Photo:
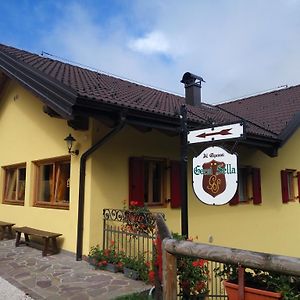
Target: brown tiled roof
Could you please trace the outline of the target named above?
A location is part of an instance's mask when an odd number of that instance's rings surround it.
[[[230,102],[221,104],[219,106],[229,111],[255,123],[273,132],[278,135],[284,131],[288,125],[296,116],[296,114],[300,112],[300,85],[291,87],[266,93]]]
[[[0,44],[0,52],[4,53],[16,60],[23,63],[41,74],[41,75],[61,84],[76,93],[78,102],[89,104],[107,104],[158,115],[174,118],[178,118],[181,104],[184,103],[184,98],[173,94],[148,87],[87,69],[56,60],[44,57],[22,50]],[[240,104],[240,101],[226,104],[219,106],[234,113],[229,113],[218,107],[209,105],[203,103],[200,107],[195,107],[187,105],[188,116],[189,120],[203,126],[208,124],[212,121],[217,125],[236,122],[240,122],[241,118],[233,115],[236,114],[253,122],[247,122],[247,133],[270,138],[277,138],[273,132],[278,133],[283,127],[284,123],[291,116],[287,106],[283,118],[279,115],[273,119],[270,115],[266,118],[264,111],[269,112],[269,108],[265,110],[264,105],[258,103],[265,102],[260,97],[253,101],[250,98],[245,100],[245,104]],[[265,105],[276,102],[276,98],[272,96]],[[280,120],[280,124],[276,125],[276,118]],[[292,92],[289,103],[293,101]],[[257,103],[256,105],[249,105],[250,102]],[[271,111],[275,111],[274,104]]]

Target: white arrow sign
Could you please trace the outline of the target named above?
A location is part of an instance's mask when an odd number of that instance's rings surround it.
[[[194,130],[188,133],[188,143],[193,144],[191,143],[212,142],[210,141],[229,139],[238,138],[242,137],[244,133],[244,128],[242,123],[237,123],[228,125],[221,126],[208,128],[204,129]]]

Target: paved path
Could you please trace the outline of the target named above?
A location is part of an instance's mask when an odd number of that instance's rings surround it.
[[[25,246],[26,245],[16,248],[14,245],[14,239],[9,241],[0,241],[0,276],[7,281],[24,292],[35,300],[45,299],[50,300],[100,300],[113,299],[121,295],[142,291],[149,288],[149,286],[140,281],[131,280],[125,277],[120,273],[115,274],[105,271],[94,270],[86,261],[76,261],[74,256],[63,253],[46,257],[42,257],[41,251]],[[7,300],[4,298],[0,296],[0,300]]]

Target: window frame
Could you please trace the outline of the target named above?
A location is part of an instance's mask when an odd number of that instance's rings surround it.
[[[251,187],[252,185],[251,167],[242,167],[238,169],[238,186],[237,190],[239,195],[239,203],[249,203],[252,199],[252,194],[253,192]],[[240,181],[241,179],[242,185],[243,186],[241,189]],[[242,196],[244,197],[241,197],[241,190],[242,192]]]
[[[34,161],[35,170],[34,193],[33,207],[38,207],[47,208],[62,209],[69,210],[70,202],[70,183],[69,184],[69,197],[68,201],[62,202],[64,201],[61,201],[57,203],[55,197],[48,202],[40,200],[39,201],[40,183],[40,167],[43,166],[48,165],[52,165],[53,167],[54,176],[57,176],[56,171],[57,165],[65,163],[69,163],[70,167],[70,176],[71,178],[71,156],[60,156],[62,157],[57,157],[40,160]],[[56,186],[57,185],[53,185],[54,192],[54,196],[55,194]],[[53,179],[55,183],[55,179],[53,178]],[[68,180],[70,182],[70,178]]]
[[[27,169],[26,162],[22,163],[21,163],[4,166],[2,168],[4,173],[3,184],[3,189],[2,202],[3,204],[16,205],[24,206],[26,190],[26,181]],[[19,179],[19,175],[20,169],[25,169],[25,174],[24,193],[24,198],[23,200],[13,199],[6,199],[7,189],[7,182],[8,180],[7,175],[7,171],[12,169],[16,169],[17,173],[16,184],[16,191],[20,190],[19,189],[20,180]],[[16,192],[16,198],[18,194],[18,192]]]
[[[231,205],[243,204],[247,204],[251,203],[255,205],[258,205],[262,203],[261,185],[261,181],[260,168],[252,166],[242,166],[238,168],[238,185],[236,193],[232,199],[229,203]],[[242,180],[243,188],[241,189],[240,184],[240,177],[244,178]],[[243,196],[242,201],[240,195],[241,190],[243,191]]]
[[[170,175],[169,160],[166,158],[139,156],[133,156],[128,158],[129,164],[129,206],[131,201],[135,201],[139,203],[138,206],[143,206],[145,205],[153,208],[158,207],[166,207],[168,202],[167,198],[169,178]],[[149,201],[146,202],[146,195],[151,193],[146,192],[146,186],[145,181],[147,176],[145,176],[146,168],[146,162],[150,162],[148,161],[160,162],[164,165],[162,167],[163,173],[160,180],[161,184],[161,198],[159,202]]]
[[[167,176],[167,163],[168,163],[167,159],[163,158],[144,157],[143,161],[144,167],[144,179],[148,178],[148,184],[147,186],[145,183],[144,192],[144,205],[152,207],[159,206],[163,206],[166,204]],[[152,199],[154,199],[154,195],[153,188],[149,191],[149,185],[150,187],[152,182],[152,188],[153,186],[153,177],[149,176],[149,175],[153,174],[153,164],[150,163],[152,162],[161,164],[161,168],[160,189],[160,202],[156,202]],[[151,197],[151,201],[146,201],[146,191],[148,185],[148,199],[149,199],[149,195]],[[149,163],[149,168],[148,175],[146,178],[146,163]]]
[[[300,188],[299,187],[299,171],[298,173],[296,169],[283,169],[285,170],[281,170],[281,181],[282,197],[282,201],[283,203],[294,202],[298,199],[299,199]],[[298,196],[296,190],[298,187]]]

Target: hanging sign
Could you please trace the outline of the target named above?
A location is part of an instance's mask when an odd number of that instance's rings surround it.
[[[188,143],[192,144],[193,143],[209,142],[219,140],[230,139],[239,138],[243,136],[243,124],[241,123],[235,123],[235,124],[220,126],[203,129],[195,130],[189,132],[188,137]]]
[[[233,197],[236,192],[238,183],[237,166],[237,155],[231,154],[221,147],[208,147],[198,156],[193,158],[193,188],[196,195],[201,202],[210,205],[222,205],[228,203]]]

